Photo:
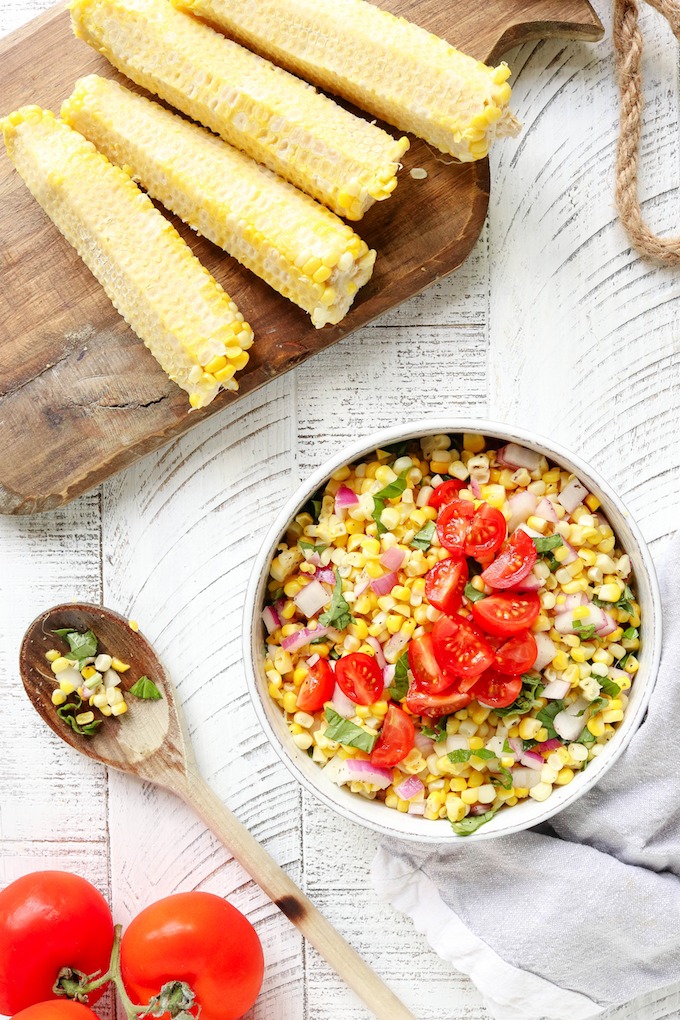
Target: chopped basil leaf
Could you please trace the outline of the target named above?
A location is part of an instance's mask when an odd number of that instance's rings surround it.
[[[464,836],[472,834],[480,827],[490,820],[495,814],[497,809],[493,809],[488,811],[481,815],[469,816],[458,822],[452,822],[452,827],[455,833],[460,836]]]
[[[141,699],[150,700],[158,700],[162,698],[162,693],[154,682],[145,675],[142,675],[130,689],[129,693]]]
[[[313,552],[321,553],[329,547],[325,544],[320,544],[316,545],[307,541],[299,540],[298,543],[299,547],[303,550],[310,550]]]
[[[341,652],[339,651],[335,648],[331,649],[331,650],[329,654],[329,658],[333,660],[338,660],[341,656]]]
[[[612,699],[617,698],[621,691],[621,687],[616,683],[607,677],[597,678],[600,684],[602,691]]]
[[[319,623],[323,626],[332,626],[339,630],[343,630],[356,620],[351,613],[349,606],[342,593],[342,580],[338,571],[336,569],[336,583],[334,587],[331,603],[329,609],[319,617]]]
[[[632,653],[628,652],[618,661],[617,666],[618,668],[625,669],[625,666]]]
[[[279,600],[283,598],[285,593],[284,592],[283,587],[278,587],[269,597],[270,601],[272,604]]]
[[[537,745],[538,741],[531,739],[526,739],[522,741],[524,751],[530,750]]]
[[[523,684],[522,689],[516,700],[511,705],[504,708],[493,708],[494,713],[501,718],[514,715],[524,715],[531,711],[543,688],[542,676],[538,673],[531,672],[522,675]]]
[[[324,636],[317,638],[309,642],[310,646],[313,645],[324,644],[327,642],[328,638]]]
[[[406,454],[408,449],[409,440],[386,445],[375,452],[377,453],[384,452],[390,454],[395,460],[398,459]]]
[[[622,638],[628,640],[633,640],[638,638],[639,632],[637,628],[629,627],[623,633]]]
[[[594,624],[591,624],[584,626],[581,620],[574,620],[573,623],[574,630],[576,630],[580,639],[588,641],[587,640],[594,636],[596,628]]]
[[[622,596],[616,604],[617,607],[631,616],[633,612],[633,607],[631,603],[635,598],[634,594],[628,585],[626,585]]]
[[[551,702],[547,705],[538,713],[536,717],[546,729],[548,733],[548,739],[553,739],[558,737],[553,725],[555,716],[564,709],[564,700],[556,700]]]
[[[536,548],[536,552],[540,555],[563,545],[562,537],[558,534],[549,536],[533,537],[533,541]]]
[[[315,523],[317,523],[322,509],[322,492],[320,489],[314,496],[309,499],[300,512],[303,513],[308,513],[313,519]]]
[[[435,522],[430,520],[419,530],[411,541],[411,545],[421,550],[425,551],[429,549],[435,532]]]
[[[397,661],[392,685],[388,688],[388,692],[392,700],[398,702],[404,699],[408,691],[409,683],[408,673],[409,667],[408,656],[408,652],[405,650]]]
[[[586,746],[592,745],[596,739],[594,735],[588,730],[586,725],[584,728],[576,742],[582,744]]]
[[[465,597],[471,602],[476,602],[486,597],[484,594],[476,589],[469,581],[465,586],[464,591]]]
[[[76,722],[75,716],[80,710],[82,706],[82,700],[78,694],[74,692],[72,696],[74,700],[66,703],[57,708],[57,714],[59,718],[72,728],[74,732],[83,735],[93,735],[104,720],[99,719],[83,725]]]
[[[597,697],[590,703],[589,707],[591,711],[591,717],[598,713],[602,709],[609,705],[609,699],[601,697]]]
[[[70,633],[74,633],[72,628],[67,627],[67,628],[56,629],[52,632],[62,637],[66,637]]]
[[[372,735],[340,715],[327,704],[325,708],[325,715],[328,725],[324,735],[327,739],[336,741],[347,746],[357,747],[367,753],[372,751],[377,740],[377,734]]]
[[[385,500],[379,498],[374,495],[374,507],[372,515],[377,527],[377,533],[379,536],[383,534],[387,531],[386,527],[382,524],[381,517],[382,513],[385,508]]]
[[[84,633],[80,633],[75,631],[68,631],[65,636],[71,650],[67,653],[65,657],[73,661],[81,661],[87,658],[96,656],[97,652],[97,639],[93,631],[89,630]]]
[[[406,472],[403,472],[392,482],[386,485],[374,495],[374,499],[383,500],[398,498],[405,490],[407,485]]]
[[[483,760],[488,760],[496,757],[495,753],[485,748],[481,748],[477,750],[457,749],[447,754],[448,759],[453,763],[463,763],[469,761],[472,756],[478,757]]]
[[[494,785],[499,785],[507,790],[511,789],[513,785],[513,781],[512,776],[509,770],[502,766],[499,768],[499,775],[491,775],[491,783]]]
[[[504,742],[502,750],[502,754],[515,754],[507,739]]]
[[[434,724],[434,728],[430,727],[425,724],[421,724],[421,731],[423,735],[435,741],[436,742],[441,740],[442,736],[446,734],[446,727],[448,716],[441,716]]]
[[[545,559],[550,571],[554,573],[556,571],[560,568],[560,564],[551,553]]]

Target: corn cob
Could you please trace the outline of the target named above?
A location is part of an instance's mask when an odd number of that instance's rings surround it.
[[[442,151],[466,163],[486,156],[495,135],[516,133],[520,126],[507,108],[511,92],[506,80],[511,72],[504,63],[494,69],[457,50],[438,37],[363,0],[172,0],[175,6],[209,20],[238,41],[319,86],[350,101],[401,130],[412,132]]]
[[[100,282],[111,301],[169,375],[188,393],[192,408],[208,404],[221,388],[238,389],[233,373],[248,362],[247,348],[252,344],[252,332],[232,300],[203,267],[173,227],[123,170],[112,165],[91,143],[47,111],[33,105],[13,112],[0,123],[9,155],[34,197]]]
[[[148,192],[195,229],[237,258],[240,262],[310,314],[316,327],[341,321],[359,288],[370,278],[376,254],[350,228],[327,209],[207,131],[110,80],[91,75],[79,81],[72,96],[62,105],[61,117],[90,141],[113,162],[127,167]]]
[[[129,78],[220,135],[223,139],[348,219],[359,219],[375,200],[387,199],[397,185],[396,172],[408,142],[405,138],[396,141],[384,131],[345,110],[306,83],[247,50],[196,19],[175,9],[167,0],[71,0],[73,31],[96,49]]]

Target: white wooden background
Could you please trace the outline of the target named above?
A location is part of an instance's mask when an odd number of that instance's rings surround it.
[[[171,892],[199,888],[225,894],[253,920],[264,943],[267,980],[250,1020],[361,1020],[369,1015],[185,807],[170,796],[87,763],[55,738],[31,712],[17,677],[17,651],[24,628],[40,610],[71,598],[99,601],[137,619],[177,682],[203,772],[219,794],[422,1020],[484,1020],[489,1017],[472,985],[438,959],[405,920],[377,901],[368,882],[377,837],[335,817],[300,790],[265,742],[248,701],[241,658],[240,614],[251,562],[275,512],[302,477],[350,439],[401,420],[451,412],[479,414],[536,429],[581,453],[616,486],[657,551],[676,526],[680,492],[680,272],[652,268],[632,255],[613,208],[612,189],[617,110],[610,34],[598,45],[548,41],[528,44],[510,54],[516,111],[526,126],[520,138],[494,148],[489,223],[467,263],[453,276],[182,438],[63,510],[27,519],[0,518],[0,684],[3,740],[0,758],[0,885],[34,868],[64,868],[86,875],[110,897],[117,921],[124,922],[146,904]],[[643,193],[650,222],[667,233],[679,227],[678,47],[656,14],[645,10],[645,87],[648,102],[643,147]],[[650,1020],[680,1015],[677,993],[611,1011],[606,1018]],[[0,32],[9,32],[49,5],[50,0],[0,0]],[[595,1],[610,33],[609,3]]]

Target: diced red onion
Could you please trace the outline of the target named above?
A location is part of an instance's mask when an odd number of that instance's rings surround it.
[[[365,782],[378,787],[384,790],[392,784],[392,772],[387,769],[379,768],[364,760],[350,758],[346,760],[349,772],[353,779],[357,781]]]
[[[397,659],[411,638],[403,632],[399,632],[391,636],[385,645],[383,651],[387,660],[393,659]]]
[[[320,556],[318,552],[308,550],[304,550],[304,553],[306,561],[316,567],[320,567],[322,565]]]
[[[541,697],[547,698],[549,700],[559,700],[565,697],[571,686],[568,680],[556,679],[546,685],[541,693]]]
[[[396,670],[396,664],[392,664],[386,663],[383,669],[383,680],[386,687],[391,685],[394,679],[395,674]]]
[[[424,735],[420,729],[416,729],[415,736],[415,745],[424,757],[426,757],[433,752],[434,746],[434,741],[430,738]]]
[[[334,569],[329,566],[317,566],[315,573],[315,579],[323,583],[327,583],[333,585],[336,583],[336,577]]]
[[[516,585],[515,585],[513,589],[519,592],[534,591],[538,591],[544,586],[544,582],[542,578],[538,577],[533,570],[530,573]]]
[[[392,571],[379,578],[373,579],[369,582],[376,595],[380,596],[384,596],[389,594],[398,582],[398,576],[396,572]]]
[[[595,626],[595,632],[601,637],[612,633],[618,626],[609,613],[592,604],[588,604],[588,615],[578,620],[574,620],[573,611],[562,611],[555,617],[554,626],[561,634],[578,634],[584,627]]]
[[[402,564],[405,556],[405,551],[397,546],[392,546],[383,553],[380,557],[380,562],[388,571],[397,571]]]
[[[563,608],[564,611],[572,611],[577,607],[589,604],[589,600],[584,592],[578,592],[566,596]]]
[[[563,746],[561,741],[556,738],[552,738],[537,745],[536,750],[542,753],[549,753],[558,749]]]
[[[489,810],[489,805],[487,804],[476,803],[470,807],[469,815],[478,816],[485,813]]]
[[[602,626],[595,629],[599,637],[607,636],[617,629],[618,623],[614,621],[610,614],[603,610],[604,622]]]
[[[588,491],[578,479],[574,477],[567,485],[561,493],[557,497],[558,501],[570,515],[576,508],[583,503],[584,499],[589,495]]]
[[[268,634],[271,634],[279,628],[280,622],[278,615],[272,606],[266,606],[262,613],[262,619],[265,625]]]
[[[534,513],[536,516],[553,523],[558,523],[559,519],[553,503],[550,499],[544,497],[539,502]]]
[[[339,511],[343,511],[349,507],[357,505],[360,502],[357,496],[348,486],[341,485],[335,496],[335,511],[336,515],[340,516]]]
[[[470,476],[468,486],[473,495],[477,499],[481,499],[481,488],[478,480],[474,476]]]
[[[537,632],[533,634],[537,647],[537,656],[532,668],[541,672],[552,660],[557,652],[557,647],[549,636],[544,632]]]
[[[409,804],[408,813],[420,816],[424,815],[425,809],[425,802],[423,801]]]
[[[509,443],[497,451],[497,460],[503,466],[515,468],[525,468],[529,471],[537,470],[540,466],[541,458],[540,454],[513,443]]]
[[[325,606],[331,601],[331,595],[316,578],[312,580],[293,597],[293,600],[298,609],[309,619],[313,617]]]
[[[353,717],[356,712],[356,704],[346,696],[337,683],[336,683],[332,697],[331,702],[335,711],[345,719]]]
[[[544,537],[541,532],[529,526],[525,522],[521,522],[518,526],[516,530],[522,530],[528,535],[533,538],[540,538]]]
[[[610,666],[608,669],[609,677],[616,682],[622,679],[629,679],[628,673],[624,670],[614,666]]]
[[[424,791],[425,788],[420,779],[415,776],[411,775],[397,786],[394,787],[395,791],[400,798],[407,801]]]
[[[524,752],[523,748],[523,744],[521,739],[517,737],[513,738],[508,738],[508,742],[517,760],[519,760]]]
[[[573,741],[578,739],[588,720],[588,713],[589,703],[583,698],[579,697],[576,701],[555,716],[553,725],[556,732],[564,741]]]
[[[326,636],[328,632],[326,628],[322,627],[317,627],[316,629],[304,628],[282,639],[281,646],[284,650],[292,653],[298,651],[313,640]]]
[[[310,667],[314,666],[320,658],[319,654],[315,654],[310,657],[306,660],[306,665]]]
[[[370,636],[365,639],[367,644],[375,650],[375,658],[381,670],[383,670],[387,664],[383,652],[382,646],[376,637]]]
[[[560,566],[566,566],[573,562],[577,559],[578,555],[575,549],[562,537],[562,544],[566,551],[566,554],[561,562]]]
[[[372,580],[364,570],[356,579],[354,585],[354,594],[358,597],[368,588]]]
[[[540,770],[545,763],[541,755],[533,750],[527,750],[522,753],[520,760],[521,765],[529,769]]]
[[[540,771],[530,768],[522,767],[512,768],[511,774],[514,787],[518,789],[530,789],[537,785],[541,782],[541,778]]]
[[[514,532],[519,524],[525,522],[529,516],[531,516],[536,508],[537,502],[536,496],[528,490],[511,494],[508,499],[508,503],[511,510],[511,516],[507,523],[508,534]]]

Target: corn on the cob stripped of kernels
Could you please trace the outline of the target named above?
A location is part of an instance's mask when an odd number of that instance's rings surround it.
[[[220,388],[238,389],[233,373],[246,365],[253,334],[232,300],[204,268],[172,226],[123,170],[111,164],[92,144],[51,113],[33,105],[10,114],[1,123],[8,154],[34,197],[101,283],[110,300],[168,374],[188,393],[192,407],[203,407],[213,399]]]
[[[209,132],[110,80],[91,75],[78,81],[74,93],[62,107],[61,116],[117,165],[126,166],[152,197],[159,200],[187,223],[228,252],[280,293],[307,311],[316,327],[338,322],[345,315],[357,291],[370,278],[376,254],[350,228],[326,208]]]
[[[346,111],[311,86],[228,39],[190,15],[175,9],[167,0],[71,0],[73,31],[106,57],[129,78],[165,100],[339,214],[357,220],[375,200],[387,199],[397,185],[396,172],[408,142],[404,137],[398,141],[379,128]]]
[[[511,73],[505,64],[492,68],[457,50],[438,37],[363,0],[214,0],[171,0],[176,6],[206,18],[231,36],[270,59],[404,131],[410,131],[446,153],[466,162],[485,157],[495,136],[515,134],[520,126],[507,107],[511,92],[506,80]]]

